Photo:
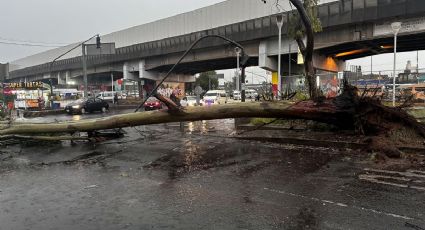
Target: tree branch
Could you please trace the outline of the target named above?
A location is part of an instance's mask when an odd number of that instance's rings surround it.
[[[296,7],[304,26],[307,40],[306,48],[305,49],[305,53],[304,57],[306,63],[312,61],[314,46],[314,33],[311,21],[301,1],[299,0],[290,0],[291,3]]]
[[[177,104],[169,98],[162,95],[158,93],[156,94],[155,95],[155,96],[158,100],[162,102],[167,106],[171,113],[172,112],[179,111],[181,110]]]

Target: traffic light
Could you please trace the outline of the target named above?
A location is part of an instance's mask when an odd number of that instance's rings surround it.
[[[96,43],[97,49],[100,49],[101,47],[101,39],[99,35],[96,37]]]

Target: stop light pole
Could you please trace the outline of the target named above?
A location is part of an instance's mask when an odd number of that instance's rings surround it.
[[[83,72],[84,90],[84,97],[87,98],[88,96],[88,84],[87,71],[87,67],[86,50],[86,45],[84,41],[82,44],[82,58]],[[99,50],[101,47],[101,40],[99,35],[96,35],[96,46]]]
[[[82,57],[83,73],[84,91],[84,98],[87,98],[88,96],[88,92],[87,88],[88,86],[87,71],[86,54],[86,46],[83,42],[82,47]]]
[[[52,72],[52,68],[54,64],[56,61],[72,51],[76,49],[81,45],[82,47],[82,52],[83,72],[84,78],[85,96],[84,94],[85,98],[87,94],[87,75],[86,56],[86,50],[85,43],[96,37],[96,42],[97,48],[101,48],[100,37],[98,34],[88,39],[83,42],[78,44],[74,47],[59,56],[52,61],[49,66],[49,70],[50,74]],[[50,79],[51,91],[51,96],[53,96],[53,87]],[[53,99],[52,101],[52,108],[53,106]]]

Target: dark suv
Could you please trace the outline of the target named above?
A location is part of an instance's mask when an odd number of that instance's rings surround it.
[[[109,104],[105,101],[101,99],[97,98],[94,99],[92,98],[88,99],[80,99],[67,105],[64,110],[69,114],[74,114],[78,113],[79,114],[83,114],[87,112],[90,113],[97,111],[106,112],[109,108]]]

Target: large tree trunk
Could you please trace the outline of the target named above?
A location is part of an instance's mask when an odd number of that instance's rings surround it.
[[[344,109],[340,109],[330,100],[325,102],[318,107],[311,101],[305,101],[294,104],[278,102],[256,102],[196,107],[188,107],[182,110],[167,110],[144,112],[117,115],[105,118],[84,120],[75,122],[69,122],[42,124],[31,124],[19,123],[10,125],[0,125],[0,135],[32,134],[62,133],[85,132],[90,132],[98,130],[111,129],[136,126],[154,124],[173,122],[205,120],[220,119],[242,117],[258,117],[273,118],[296,119],[306,119],[346,126],[351,123],[349,111]]]
[[[368,145],[369,150],[384,152],[391,156],[401,156],[400,152],[397,148],[399,144],[414,143],[418,146],[422,146],[425,135],[425,125],[418,122],[404,111],[398,108],[391,108],[382,105],[379,100],[357,96],[357,88],[345,84],[343,94],[334,99],[329,99],[319,102],[310,100],[296,103],[274,102],[258,102],[196,107],[190,107],[183,109],[176,107],[170,110],[134,113],[111,116],[111,117],[70,122],[44,124],[6,123],[0,123],[0,139],[25,139],[46,140],[73,140],[74,138],[60,135],[68,133],[83,132],[93,133],[98,130],[102,130],[163,123],[245,117],[257,117],[291,119],[300,119],[317,121],[335,125],[341,128],[355,130],[360,133],[372,136]],[[81,138],[88,140],[96,139],[96,136],[89,135],[89,138]],[[49,134],[56,134],[54,137]]]
[[[306,46],[301,37],[296,37],[296,41],[303,56],[304,60],[306,79],[308,87],[310,98],[313,100],[317,100],[319,96],[319,93],[317,89],[315,75],[315,69],[313,65],[314,38],[314,32],[312,26],[311,20],[309,17],[303,4],[300,0],[290,0],[291,3],[296,7],[305,29],[306,41]]]

